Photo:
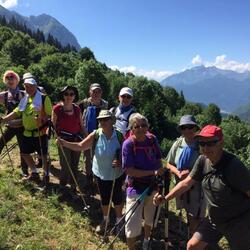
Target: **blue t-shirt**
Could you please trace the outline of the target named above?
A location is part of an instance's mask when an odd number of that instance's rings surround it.
[[[107,139],[106,135],[101,131],[99,135],[99,137],[96,144],[95,151],[93,159],[92,170],[94,174],[98,177],[103,180],[113,180],[114,174],[114,170],[115,172],[115,178],[119,178],[123,173],[123,169],[121,168],[113,168],[112,163],[115,158],[117,154],[117,150],[120,150],[121,146],[117,136],[117,134],[115,130],[114,129],[112,135],[110,139]]]

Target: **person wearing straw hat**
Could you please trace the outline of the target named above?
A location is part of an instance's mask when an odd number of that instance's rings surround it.
[[[47,95],[43,95],[40,91],[37,90],[37,83],[34,78],[29,78],[24,81],[24,85],[26,92],[25,96],[21,100],[18,106],[11,113],[6,116],[2,118],[4,122],[7,122],[17,118],[22,118],[22,122],[24,127],[23,139],[20,147],[22,156],[31,170],[30,175],[24,180],[29,180],[40,181],[40,177],[33,158],[31,154],[35,152],[39,153],[43,158],[44,166],[44,183],[48,183],[49,176],[48,169],[47,155],[48,147],[48,138],[46,133],[48,126],[48,120],[51,115],[52,109],[52,105],[50,99]]]
[[[76,88],[72,86],[65,86],[60,92],[59,96],[61,101],[53,107],[52,116],[52,122],[56,130],[56,134],[67,141],[74,142],[78,142],[82,140],[85,133],[83,125],[82,115],[79,107],[74,103],[78,101],[78,92]],[[76,186],[68,168],[70,167],[76,179],[78,174],[78,167],[80,156],[80,152],[75,151],[65,148],[58,147],[58,151],[60,164],[61,168],[60,179],[60,186],[62,191],[64,191],[67,183],[69,182],[71,186],[71,193],[73,198],[75,198],[77,193]],[[65,153],[63,155],[62,149]],[[65,155],[67,159],[63,156]]]
[[[109,110],[101,110],[97,118],[100,129],[95,130],[80,142],[69,142],[60,138],[56,141],[64,147],[77,151],[83,151],[92,148],[94,153],[92,168],[93,173],[97,181],[98,186],[101,198],[101,203],[103,216],[103,220],[96,228],[96,233],[100,234],[104,233],[105,227],[109,221],[109,201],[112,200],[115,208],[117,222],[121,220],[123,204],[122,196],[122,186],[124,178],[120,160],[120,152],[123,135],[119,131],[114,129],[115,118]],[[112,187],[113,181],[115,181],[113,190],[115,190],[112,197],[111,196]]]
[[[181,136],[174,143],[171,148],[166,158],[167,162],[167,167],[175,176],[177,183],[187,177],[199,155],[199,149],[197,141],[195,139],[196,132],[200,129],[196,121],[194,116],[190,115],[185,115],[180,118],[178,128],[181,134]],[[190,235],[192,235],[200,220],[201,220],[205,217],[206,209],[206,204],[203,198],[203,194],[200,182],[195,184],[192,189],[179,198],[176,199],[176,206],[179,211],[180,209],[180,217],[182,217],[181,212],[183,208],[186,210],[188,220]],[[180,218],[180,229],[181,231],[182,218]]]
[[[18,105],[21,99],[24,97],[25,93],[22,89],[21,91],[18,85],[20,80],[20,79],[19,75],[15,72],[11,70],[7,70],[4,74],[3,77],[3,81],[5,84],[7,88],[7,90],[0,93],[0,104],[4,105],[7,114],[11,113]],[[4,132],[1,136],[0,139],[0,154],[5,145],[5,143],[7,143],[15,136],[16,136],[19,147],[20,147],[23,136],[23,132],[24,128],[23,127],[22,120],[19,118],[13,120],[8,123]],[[20,158],[22,173],[23,177],[28,175],[28,167],[25,161],[21,155],[20,153]]]
[[[238,249],[250,250],[250,172],[242,162],[234,155],[228,152],[223,149],[223,133],[220,127],[213,125],[206,125],[196,136],[202,154],[195,163],[193,168],[188,176],[180,182],[164,197],[158,193],[154,197],[154,203],[158,205],[166,200],[170,200],[181,195],[188,190],[197,182],[202,182],[203,193],[208,205],[208,216],[200,223],[192,237],[187,244],[187,250],[197,250],[205,249],[207,245],[213,246],[213,250],[223,236],[227,239],[231,250],[240,250]]]

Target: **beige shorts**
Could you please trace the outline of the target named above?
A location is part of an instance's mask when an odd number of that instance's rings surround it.
[[[156,195],[156,191],[153,191],[151,195],[146,197],[136,209],[134,212],[133,209],[126,215],[125,220],[127,222],[125,226],[125,233],[127,238],[132,238],[136,237],[141,234],[142,224],[142,219],[144,215],[144,224],[148,225],[152,227],[154,218],[155,211],[156,207],[153,204],[153,197],[155,193]],[[126,200],[126,212],[135,204],[136,200],[139,196],[140,195],[133,195],[135,196],[127,197]],[[158,219],[160,211],[158,208],[158,212],[156,220],[154,226],[158,225],[157,224]],[[132,212],[132,216],[130,218],[130,216]]]

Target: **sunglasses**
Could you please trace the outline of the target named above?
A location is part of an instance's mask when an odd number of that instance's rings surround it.
[[[143,128],[147,128],[148,127],[147,124],[140,124],[142,125],[137,125],[132,128],[136,129]]]
[[[125,99],[130,99],[133,98],[129,95],[123,95],[121,96],[123,99],[127,98]]]
[[[6,79],[9,80],[14,80],[15,78],[15,76],[6,76]]]
[[[189,129],[190,130],[196,127],[195,125],[184,125],[180,126],[180,129],[183,130]]]
[[[76,94],[73,92],[66,92],[65,91],[64,96],[74,96]]]
[[[206,147],[204,146],[211,147],[212,147],[216,145],[216,143],[220,140],[215,140],[211,141],[203,142],[205,141],[199,141],[198,144],[202,147]]]

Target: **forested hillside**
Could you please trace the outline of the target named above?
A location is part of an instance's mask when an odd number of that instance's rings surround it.
[[[82,48],[79,52],[71,51],[65,52],[45,42],[36,40],[26,33],[1,25],[0,28],[0,72],[1,76],[8,69],[12,69],[22,76],[26,72],[28,71],[35,75],[40,85],[44,87],[53,102],[57,102],[59,90],[66,84],[77,86],[80,94],[80,98],[84,98],[87,94],[89,85],[94,82],[101,83],[104,93],[104,99],[108,100],[111,107],[118,104],[117,98],[120,88],[127,86],[131,87],[134,91],[134,104],[137,110],[143,114],[149,119],[151,131],[157,135],[162,147],[165,156],[166,155],[172,142],[178,135],[177,124],[181,115],[186,114],[191,114],[195,115],[201,127],[207,123],[221,125],[225,133],[225,147],[230,151],[238,155],[246,164],[250,165],[250,126],[236,117],[232,116],[228,117],[222,121],[219,108],[216,104],[210,104],[205,108],[199,104],[186,102],[182,93],[178,93],[174,88],[161,86],[160,83],[153,80],[149,80],[142,76],[136,76],[130,73],[125,74],[121,72],[112,70],[103,63],[96,60],[93,52],[88,47]],[[1,89],[4,89],[4,84],[1,84]]]

